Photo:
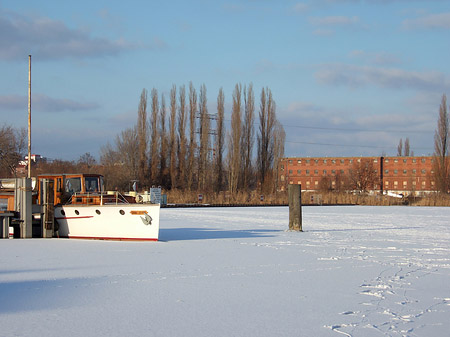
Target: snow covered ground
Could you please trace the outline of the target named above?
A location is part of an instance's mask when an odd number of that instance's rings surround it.
[[[22,240],[0,240],[0,336],[288,336],[448,336],[450,329],[450,208],[443,208],[335,206],[335,207],[303,207],[303,233],[288,232],[288,207],[247,208],[161,209],[160,242],[124,242],[44,239]]]

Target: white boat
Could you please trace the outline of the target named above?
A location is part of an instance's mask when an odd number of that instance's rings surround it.
[[[71,204],[55,207],[55,219],[58,224],[58,232],[60,237],[83,239],[122,240],[142,240],[157,241],[159,233],[159,214],[160,208],[159,204],[123,204],[114,205],[91,205]]]
[[[55,224],[54,229],[55,236],[59,237],[83,239],[118,240],[140,240],[157,241],[159,236],[159,224],[160,204],[138,203],[130,196],[123,196],[116,192],[105,194],[103,184],[103,176],[95,174],[53,174],[38,176],[39,187],[37,204],[46,205],[45,196],[49,194],[53,195],[54,213]],[[48,184],[50,193],[43,193],[42,185],[44,181]]]

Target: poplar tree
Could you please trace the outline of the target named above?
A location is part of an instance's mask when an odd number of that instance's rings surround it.
[[[186,133],[186,124],[187,120],[186,107],[186,98],[185,85],[181,86],[179,91],[178,124],[178,179],[179,187],[185,188],[186,178],[186,148],[187,144]]]
[[[173,190],[177,185],[177,141],[176,134],[177,112],[177,106],[176,87],[177,86],[173,85],[170,94],[170,106],[169,129],[169,146],[170,156],[169,163],[170,183]]]
[[[225,98],[223,88],[220,88],[217,99],[217,118],[216,131],[215,154],[215,180],[216,184],[215,188],[217,192],[221,191],[223,187],[224,175],[223,158],[224,146],[225,148],[224,139],[225,130],[224,121],[224,106]]]
[[[189,139],[188,163],[187,176],[187,186],[190,191],[195,185],[194,180],[195,160],[196,144],[195,134],[196,130],[195,118],[197,110],[197,93],[191,81],[189,87]]]
[[[158,174],[159,162],[158,147],[159,143],[158,134],[159,136],[158,127],[158,114],[159,108],[158,97],[158,93],[156,89],[152,89],[151,96],[152,101],[151,110],[151,119],[150,123],[151,127],[151,143],[150,162],[151,184],[157,184],[159,179]]]
[[[203,84],[200,89],[199,110],[200,127],[199,134],[199,145],[198,168],[198,189],[203,190],[207,187],[208,163],[208,155],[210,144],[209,140],[210,126],[210,121],[207,107],[206,86]]]
[[[138,116],[137,127],[139,147],[139,170],[137,176],[141,185],[146,187],[147,183],[147,167],[148,157],[147,153],[148,139],[148,134],[147,111],[147,90],[144,88],[141,93],[139,106],[138,109]]]
[[[439,110],[439,115],[437,128],[435,132],[435,148],[433,165],[434,167],[434,175],[436,188],[439,192],[448,193],[450,188],[449,165],[449,158],[450,128],[447,107],[447,101],[445,93],[442,98]]]
[[[244,87],[244,119],[242,127],[241,150],[242,180],[241,178],[242,186],[245,189],[249,189],[251,187],[252,183],[251,179],[253,175],[252,164],[252,154],[254,143],[254,103],[253,85],[249,83],[248,89]]]
[[[241,138],[242,127],[241,114],[241,104],[242,88],[241,84],[236,84],[235,88],[233,92],[233,100],[231,122],[231,129],[229,137],[228,155],[229,171],[229,191],[233,194],[237,192],[238,185],[238,181],[240,176],[241,160],[240,146]]]

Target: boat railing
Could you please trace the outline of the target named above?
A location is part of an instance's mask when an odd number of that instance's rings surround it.
[[[125,196],[124,196],[119,192],[115,191],[112,193],[101,193],[97,192],[79,193],[74,193],[70,198],[66,204],[72,204],[93,205],[109,205],[128,204],[129,202]]]

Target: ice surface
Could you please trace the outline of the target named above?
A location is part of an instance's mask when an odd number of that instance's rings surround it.
[[[126,242],[44,239],[22,240],[0,240],[0,336],[282,336],[447,336],[450,329],[450,208],[380,207],[335,207],[303,207],[303,233],[288,232],[288,207],[241,208],[161,209],[160,242]]]

